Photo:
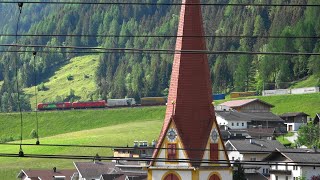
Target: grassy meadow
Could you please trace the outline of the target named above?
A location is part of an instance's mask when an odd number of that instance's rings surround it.
[[[291,88],[298,88],[313,87],[318,86],[319,80],[320,82],[320,77],[318,77],[314,75],[313,75],[309,77],[305,80],[295,83]]]
[[[320,109],[320,93],[314,93],[312,94],[290,95],[265,96],[253,96],[244,98],[230,99],[216,101],[215,105],[216,104],[220,104],[226,101],[234,100],[258,98],[275,106],[272,110],[275,114],[280,114],[288,112],[304,112],[312,116],[313,117],[317,113],[319,113]]]
[[[39,132],[39,137],[46,137],[61,134],[104,127],[121,124],[140,122],[144,122],[156,120],[163,121],[165,108],[163,105],[158,107],[132,108],[106,109],[94,110],[82,110],[74,111],[76,110],[64,111],[50,111],[38,112]],[[0,116],[0,137],[14,137],[14,139],[20,139],[20,115],[17,113],[2,113]],[[36,128],[36,119],[35,112],[27,112],[23,114],[23,139],[29,139],[31,131]]]
[[[100,128],[69,133],[43,138],[40,139],[41,144],[63,144],[86,145],[95,145],[118,146],[132,146],[134,140],[146,140],[150,142],[158,137],[160,130],[161,130],[162,120],[152,120],[148,121],[128,122],[124,124],[112,125]],[[39,159],[17,158],[0,158],[0,178],[8,179],[14,179],[20,169],[51,169],[54,167],[68,169],[74,169],[73,161],[82,161],[80,160]],[[76,155],[95,156],[97,152],[101,156],[112,156],[112,148],[93,148],[57,147],[35,146],[23,146],[23,150],[25,154],[40,154],[71,155]],[[19,146],[0,145],[0,153],[18,153],[19,149]],[[23,143],[34,143],[34,140],[27,140]]]
[[[95,72],[98,65],[99,59],[99,55],[88,55],[76,57],[71,59],[69,63],[60,68],[53,76],[49,78],[47,82],[43,82],[46,89],[45,91],[38,91],[38,102],[51,102],[55,101],[56,96],[60,96],[65,97],[69,95],[71,89],[75,90],[75,95],[80,97],[82,101],[83,100],[87,100],[89,95],[96,90],[95,80],[95,76],[94,72]],[[30,95],[30,99],[31,105],[34,109],[35,105],[34,87],[30,87],[25,89],[24,90],[26,94]],[[67,79],[70,74],[73,78],[73,80],[69,80]]]

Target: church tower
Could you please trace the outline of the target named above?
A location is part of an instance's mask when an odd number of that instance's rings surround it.
[[[171,78],[167,107],[164,122],[153,157],[154,159],[151,163],[148,169],[148,180],[213,180],[232,179],[232,169],[229,162],[216,120],[212,103],[212,91],[207,54],[182,52],[182,53],[175,54]],[[181,10],[175,51],[200,50],[206,50],[206,42],[204,37],[204,32],[201,9],[200,0],[182,0]]]

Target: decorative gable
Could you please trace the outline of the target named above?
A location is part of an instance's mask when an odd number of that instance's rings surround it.
[[[179,159],[188,159],[187,155],[186,154],[184,146],[182,142],[174,121],[171,120],[170,125],[169,125],[162,143],[161,148],[159,148],[158,156],[156,158],[161,160],[155,162],[154,166],[159,166],[157,167],[165,166],[163,167],[174,166],[172,167],[182,166],[187,167],[191,165],[188,163],[183,162],[179,162]],[[160,161],[163,160],[165,161]]]
[[[211,129],[210,134],[210,136],[207,141],[206,151],[205,151],[202,159],[205,163],[202,163],[201,166],[230,166],[229,164],[225,164],[226,162],[230,162],[226,153],[226,149],[223,142],[222,137],[221,137],[219,128],[216,123],[217,122],[214,122]],[[206,163],[208,161],[220,161],[225,162],[221,164],[217,163]]]

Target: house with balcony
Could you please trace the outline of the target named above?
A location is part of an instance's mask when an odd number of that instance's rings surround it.
[[[266,158],[262,159],[272,165],[269,171],[270,175],[270,180],[296,180],[305,178],[306,179],[312,179],[315,177],[319,178],[320,170],[319,164],[320,162],[320,153],[314,150],[310,149],[277,149],[269,155]]]
[[[284,124],[284,120],[275,114],[271,112],[271,110],[274,106],[266,102],[259,99],[247,99],[243,100],[238,100],[228,101],[221,104],[218,106],[224,107],[228,107],[232,110],[227,111],[227,110],[221,112],[225,112],[220,114],[217,110],[217,119],[219,124],[218,116],[223,116],[223,115],[227,116],[226,112],[235,111],[239,113],[241,113],[241,119],[245,119],[247,120],[247,124],[245,124],[245,122],[243,127],[247,126],[247,128],[259,127],[264,128],[276,128],[276,132],[279,133],[285,133],[287,132],[286,127]],[[235,128],[242,128],[242,120],[237,127],[235,123]],[[235,115],[240,117],[240,114]],[[225,122],[221,121],[219,122],[223,123]],[[232,126],[229,126],[232,130]],[[232,125],[232,123],[230,120],[231,124]]]
[[[307,123],[307,120],[309,115],[303,112],[293,112],[289,113],[286,113],[279,115],[285,122],[283,123],[286,125],[288,133],[289,132],[294,131],[298,131],[298,130],[302,124]]]
[[[241,164],[241,161],[257,161],[257,162],[261,161],[269,155],[269,154],[277,149],[281,149],[285,148],[283,145],[276,140],[256,139],[247,139],[245,140],[228,140],[225,144],[230,161],[234,162],[238,160]],[[254,174],[259,173],[266,177],[270,176],[269,175],[269,171],[270,167],[269,165],[244,165],[245,173],[249,174],[253,173]]]

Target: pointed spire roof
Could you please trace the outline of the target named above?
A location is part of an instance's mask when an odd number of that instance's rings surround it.
[[[213,123],[216,123],[212,101],[212,92],[210,74],[207,54],[195,53],[182,53],[180,54],[175,54],[171,78],[166,114],[162,130],[161,131],[157,148],[161,147],[172,118],[175,124],[185,149],[205,149]],[[180,18],[178,30],[178,36],[176,42],[176,50],[207,50],[204,37],[204,32],[201,9],[201,5],[189,5],[192,4],[200,4],[200,0],[182,0],[183,4],[181,8]],[[193,160],[201,160],[203,156],[204,151],[186,150],[186,153],[189,158]],[[158,153],[158,148],[153,155],[156,157]],[[191,163],[195,166],[200,165],[197,163]],[[194,37],[196,36],[203,36],[201,37]]]

